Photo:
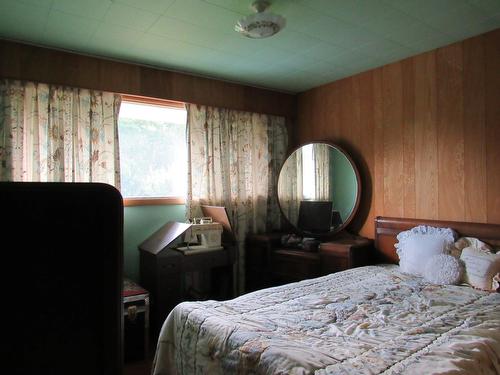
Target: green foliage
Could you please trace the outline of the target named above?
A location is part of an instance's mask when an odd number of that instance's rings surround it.
[[[184,124],[180,124],[123,118],[119,118],[119,135],[122,196],[127,197],[148,197],[185,196],[187,182],[187,160],[185,132],[186,128]]]

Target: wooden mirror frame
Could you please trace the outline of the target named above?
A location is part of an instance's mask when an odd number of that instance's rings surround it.
[[[354,217],[359,207],[362,189],[360,175],[357,167],[350,155],[341,147],[332,142],[319,140],[317,141],[312,141],[301,144],[292,149],[287,155],[281,166],[279,171],[275,189],[275,194],[280,211],[281,214],[287,224],[297,233],[303,236],[312,237],[320,239],[330,238],[343,231],[350,223]],[[334,148],[341,152],[346,157],[354,171],[357,184],[357,191],[354,206],[350,214],[342,224],[334,230],[327,233],[315,234],[302,232],[297,226],[293,225],[285,214],[281,205],[278,193],[279,187],[279,180],[282,171],[289,157],[296,151],[305,146],[311,144],[325,144]]]

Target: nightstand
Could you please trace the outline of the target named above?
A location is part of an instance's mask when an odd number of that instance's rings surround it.
[[[321,274],[324,275],[335,272],[341,271],[352,268],[372,264],[373,262],[373,240],[358,236],[348,236],[350,237],[340,238],[333,241],[320,243],[319,252],[321,267]]]
[[[321,275],[321,265],[319,252],[312,252],[293,249],[281,248],[274,249],[272,256],[272,279],[275,285],[279,285],[311,278],[317,277]]]
[[[356,267],[372,264],[373,246],[372,240],[343,232],[334,239],[320,244],[319,250],[314,252],[285,247],[281,245],[281,237],[284,233],[273,233],[254,235],[248,235],[246,243],[246,292],[268,287],[320,276]]]

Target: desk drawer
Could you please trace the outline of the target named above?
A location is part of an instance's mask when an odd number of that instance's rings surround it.
[[[215,250],[197,254],[189,255],[185,255],[183,267],[183,271],[186,272],[196,271],[213,268],[215,267],[226,266],[230,263],[229,255],[228,251],[224,250]]]
[[[179,271],[181,267],[181,262],[179,258],[175,257],[166,257],[164,258],[160,258],[159,261],[159,265],[162,272],[170,272],[174,273],[179,272]]]

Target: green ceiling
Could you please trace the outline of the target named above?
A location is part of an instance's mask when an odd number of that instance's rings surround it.
[[[233,31],[234,23],[243,16],[252,13],[249,7],[251,0],[0,0],[0,37],[89,54],[123,60],[289,92],[299,92],[363,71],[395,61],[500,27],[500,0],[274,0],[270,10],[287,18],[286,28],[271,38],[259,40],[247,39]]]

